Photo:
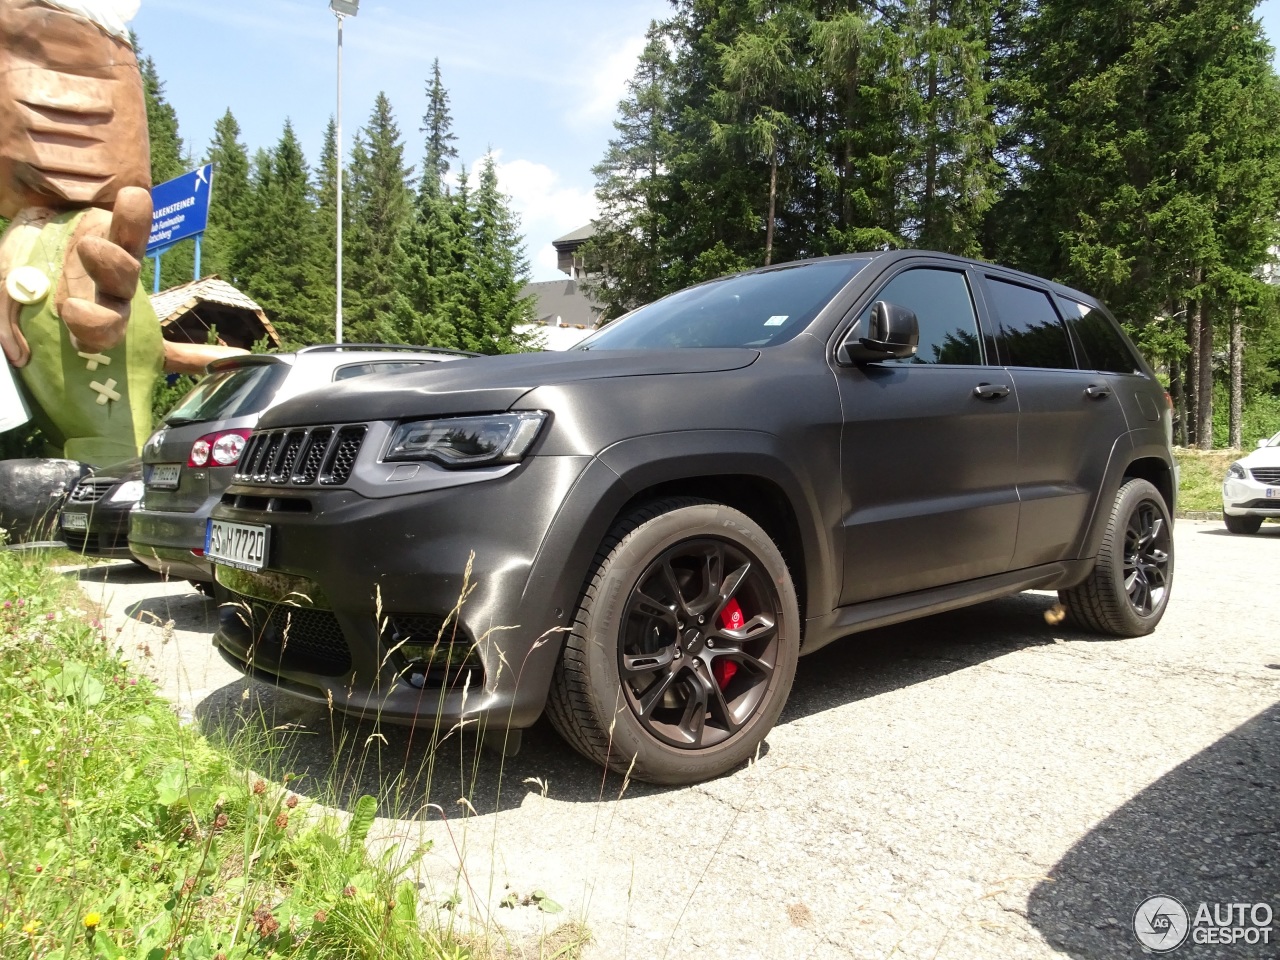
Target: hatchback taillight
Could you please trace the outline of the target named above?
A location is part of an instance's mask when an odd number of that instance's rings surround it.
[[[199,438],[193,443],[187,463],[188,467],[227,466],[236,465],[251,431],[246,430],[236,430],[208,434]]]

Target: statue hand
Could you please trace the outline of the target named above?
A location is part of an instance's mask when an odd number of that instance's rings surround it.
[[[131,312],[131,302],[136,292],[152,218],[152,206],[149,192],[136,186],[120,190],[113,210],[90,209],[81,220],[68,244],[55,302],[57,313],[66,325],[77,348],[90,353],[113,348],[123,340]]]

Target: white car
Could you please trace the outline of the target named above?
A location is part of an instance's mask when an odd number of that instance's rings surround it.
[[[1230,466],[1223,483],[1223,518],[1229,532],[1251,534],[1257,532],[1266,517],[1280,518],[1280,432],[1268,439],[1258,441],[1258,449]]]

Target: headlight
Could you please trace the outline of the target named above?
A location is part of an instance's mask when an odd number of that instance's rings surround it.
[[[1245,469],[1239,462],[1234,462],[1228,469],[1227,474],[1228,478],[1243,479],[1247,479],[1247,473]]]
[[[144,490],[143,480],[134,480],[124,482],[118,486],[107,500],[113,503],[136,502],[141,498]]]
[[[385,461],[432,460],[446,467],[465,467],[518,462],[533,444],[546,417],[545,412],[525,412],[418,421],[402,424],[394,431]]]

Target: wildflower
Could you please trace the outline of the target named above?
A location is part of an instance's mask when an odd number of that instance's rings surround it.
[[[272,914],[269,908],[264,905],[255,910],[251,921],[256,924],[258,928],[259,935],[263,937],[269,936],[275,933],[279,930],[279,922]]]
[[[46,615],[46,620],[51,621],[55,620],[55,613],[51,612]]]
[[[36,864],[34,868],[34,872],[38,874],[42,873],[44,868],[41,864]]]
[[[342,891],[342,896],[349,898],[354,897],[356,893],[356,888],[352,885],[348,884]]]
[[[288,824],[288,814],[282,811],[275,820],[275,825],[277,828],[282,830],[286,828]]]
[[[219,813],[215,819],[213,826],[215,830],[219,831],[223,829],[228,825],[229,819],[226,813]]]
[[[39,794],[43,794],[47,792],[48,788],[47,784],[42,782],[35,787],[35,791]]]
[[[83,917],[82,924],[89,930],[94,930],[100,923],[102,918],[99,912],[89,912]]]
[[[318,924],[324,924],[328,919],[326,910],[321,909],[316,911],[313,917],[314,922]]]
[[[285,806],[290,809],[293,809],[297,807],[299,800],[296,795],[290,795],[285,802]]]
[[[139,681],[135,678],[130,678],[129,683],[130,686],[136,687]]]
[[[252,792],[256,795],[260,795],[264,793],[266,789],[266,785],[265,781],[259,778],[252,784]]]
[[[189,876],[184,881],[181,888],[181,895],[184,896],[190,894],[195,888],[197,881],[195,876]]]
[[[34,936],[43,922],[38,918],[27,922],[22,929],[24,934],[30,936]]]

